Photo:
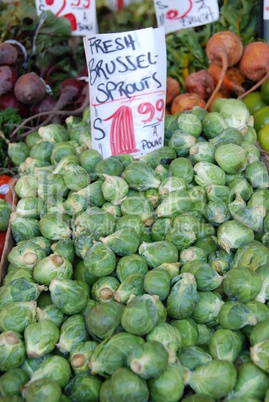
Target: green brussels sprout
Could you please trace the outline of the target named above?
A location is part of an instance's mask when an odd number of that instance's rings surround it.
[[[245,303],[245,304],[254,314],[257,320],[257,324],[256,325],[261,322],[265,321],[269,319],[269,306],[257,300],[257,296],[256,299]],[[244,333],[249,339],[252,331],[256,326],[245,326],[242,330],[243,334]]]
[[[238,301],[228,301],[223,304],[219,312],[217,319],[218,322],[223,328],[233,330],[238,330],[242,328],[247,325],[257,325],[257,320],[254,313],[244,304]]]
[[[84,212],[78,215],[75,221],[76,229],[77,233],[83,230],[87,230],[91,232],[95,231],[99,233],[99,236],[107,236],[110,234],[114,233],[116,223],[115,219],[112,215],[105,211],[97,207],[90,207]]]
[[[200,120],[202,122],[205,117],[209,112],[203,108],[199,106],[196,106],[196,105],[192,108],[191,113],[197,116]]]
[[[144,293],[144,279],[145,275],[142,273],[135,273],[128,275],[121,283],[117,288],[117,289],[113,296],[116,301],[120,303],[126,304],[132,294],[136,296],[141,295]]]
[[[231,395],[234,398],[238,398],[241,400],[246,397],[249,398],[256,398],[260,400],[265,397],[266,392],[269,386],[269,377],[267,373],[266,373],[254,364],[250,362],[248,363],[244,363],[239,365],[237,369],[237,380]]]
[[[181,339],[181,333],[177,327],[170,324],[166,322],[163,322],[156,325],[146,336],[147,342],[152,341],[156,341],[162,344],[167,351],[169,357],[168,361],[171,365],[171,363],[175,363],[176,359],[176,352],[180,351],[182,344]]]
[[[189,317],[192,313],[198,300],[197,284],[194,275],[190,273],[182,273],[173,279],[172,284],[171,290],[166,302],[167,313],[169,317],[177,319],[183,319]]]
[[[37,302],[37,306],[42,309],[52,304],[52,301],[51,296],[49,291],[46,290],[48,290],[47,286],[45,289],[46,291],[41,293],[38,297]]]
[[[67,353],[71,351],[74,346],[80,343],[88,340],[88,335],[86,327],[84,318],[82,314],[74,314],[66,319],[62,325],[60,329],[60,334],[58,342],[56,346],[61,353]]]
[[[229,185],[231,196],[232,197],[239,193],[241,197],[245,202],[248,201],[253,193],[253,189],[248,181],[244,178],[234,178]]]
[[[150,188],[143,192],[144,197],[149,201],[150,201],[155,209],[158,204],[160,199],[159,191],[156,189],[154,189]]]
[[[100,402],[104,402],[111,401],[109,402],[115,401],[113,398],[112,394],[111,383],[111,379],[108,379],[104,381],[101,386],[99,398],[100,398]]]
[[[172,135],[172,136],[168,143],[168,146],[172,148],[176,151],[178,157],[188,156],[190,148],[194,145],[196,141],[196,137],[180,130],[176,130]]]
[[[194,261],[207,262],[207,256],[203,249],[199,248],[195,246],[191,246],[184,249],[180,252],[180,259],[179,259],[182,264],[185,264],[191,261]]]
[[[27,382],[30,379],[27,373],[21,368],[14,368],[7,371],[1,375],[0,380],[0,395],[3,396],[10,396],[21,395],[21,387],[23,387]],[[1,397],[0,400],[1,402]]]
[[[227,252],[234,251],[243,246],[253,241],[254,239],[254,233],[252,229],[246,227],[241,223],[234,220],[230,220],[223,223],[218,227],[217,234],[218,243],[221,248]]]
[[[181,338],[181,347],[191,346],[196,345],[196,344],[198,340],[198,329],[197,325],[194,320],[189,317],[188,318],[179,320],[173,320],[171,321],[171,325],[175,327],[179,330]]]
[[[127,183],[130,189],[134,189],[140,191],[144,191],[150,188],[158,188],[161,182],[158,178],[154,169],[142,161],[135,161],[130,164],[127,167],[123,172],[122,177]]]
[[[170,276],[168,272],[164,270],[157,267],[147,272],[145,276],[144,277],[144,288],[145,292],[151,295],[155,295],[159,296],[160,300],[162,301],[166,299],[170,291]]]
[[[9,304],[15,302],[24,302],[33,300],[37,300],[38,297],[42,291],[46,289],[46,287],[27,280],[26,278],[22,277],[23,278],[18,278],[11,281],[5,286],[0,287],[0,310]]]
[[[227,128],[222,131],[215,137],[211,139],[210,138],[210,143],[216,147],[214,148],[217,148],[223,145],[232,144],[240,146],[241,145],[244,138],[242,134],[238,129],[234,128]]]
[[[229,209],[227,204],[221,200],[216,198],[215,200],[209,201],[205,208],[204,213],[206,218],[208,222],[215,226],[219,226],[223,223],[229,220],[231,216],[230,213]]]
[[[51,295],[52,300],[54,305],[58,308],[65,314],[70,315],[79,313],[86,307],[89,296],[89,286],[85,283],[80,281],[69,279],[61,279],[61,280],[54,278],[50,283],[49,288]]]
[[[254,191],[252,195],[248,201],[247,205],[248,207],[252,207],[262,205],[266,208],[266,211],[268,214],[269,210],[269,191],[266,187],[265,189],[259,189]]]
[[[193,394],[189,396],[186,396],[188,397],[182,399],[182,402],[212,402],[216,401],[212,398],[208,396],[201,394]]]
[[[136,232],[132,229],[123,229],[118,230],[111,234],[105,237],[100,237],[100,241],[104,243],[108,247],[117,255],[121,257],[130,254],[135,254],[138,249],[140,243]]]
[[[68,215],[63,215],[56,212],[46,213],[40,220],[39,223],[40,231],[43,236],[49,240],[53,240],[55,241],[71,237],[71,230],[69,226],[69,222],[70,218]]]
[[[28,218],[37,219],[39,218],[41,209],[42,209],[43,203],[41,199],[36,197],[27,197],[19,200],[16,207],[16,213],[20,216],[24,218]]]
[[[168,166],[161,164],[159,164],[155,169],[156,174],[158,178],[161,182],[165,179],[169,177],[169,164]]]
[[[90,373],[89,363],[96,347],[98,346],[98,343],[94,341],[88,341],[84,342],[81,342],[75,345],[71,348],[69,359],[70,365],[75,374],[88,373]]]
[[[139,296],[135,296],[129,299],[128,303],[124,309],[121,319],[121,324],[124,330],[135,335],[142,336],[147,334],[159,323],[165,321],[166,315],[166,311],[164,306],[157,296],[153,296],[146,294]]]
[[[73,164],[80,165],[79,158],[77,155],[68,155],[64,157],[63,157],[55,167],[52,173],[55,174],[59,174],[63,175],[65,170],[65,167],[69,165],[70,164],[75,165]]]
[[[186,368],[190,370],[194,370],[198,367],[211,361],[212,361],[212,358],[210,354],[200,347],[195,345],[191,345],[193,346],[187,346],[183,347],[179,353],[178,352],[177,357],[181,364]]]
[[[78,232],[73,232],[74,244],[75,252],[76,256],[82,259],[84,259],[86,254],[91,247],[94,243],[94,241],[98,241],[100,236],[98,232],[87,230],[82,230],[77,233]]]
[[[169,364],[164,371],[159,377],[150,379],[148,382],[148,386],[150,394],[150,399],[154,402],[160,401],[167,402],[176,402],[180,400],[183,394],[184,390],[183,368],[179,364],[175,363],[173,364]]]
[[[206,204],[207,199],[206,198],[206,193],[205,189],[201,186],[193,186],[186,191],[189,195],[191,199],[191,209],[188,213],[194,213],[195,215],[196,211],[197,211],[203,214]]]
[[[234,200],[228,204],[228,206],[232,217],[233,219],[235,215],[239,210],[243,210],[243,208],[246,208],[246,204],[244,200],[242,198],[239,193],[237,193]],[[239,216],[240,218],[240,215]]]
[[[190,184],[192,181],[194,176],[194,172],[193,167],[191,161],[184,157],[178,157],[170,163],[169,167],[169,171],[170,175],[174,177],[174,176],[179,178],[183,180],[186,184]]]
[[[39,183],[38,186],[38,195],[44,202],[48,199],[53,198],[53,197],[58,199],[64,197],[68,194],[68,188],[65,183],[62,175],[58,174],[54,174],[50,173],[52,174],[44,174],[43,178],[41,175],[38,178]]]
[[[84,263],[86,268],[90,275],[92,275],[96,277],[100,277],[104,276],[109,275],[113,272],[116,267],[116,256],[113,250],[105,244],[101,242],[96,242],[86,251],[84,258]]]
[[[266,214],[266,210],[264,206],[260,205],[262,206],[252,207],[245,207],[247,206],[238,207],[232,215],[233,215],[234,220],[235,220],[241,223],[255,232],[261,232],[263,228],[263,221]]]
[[[70,365],[67,359],[61,356],[54,355],[49,357],[42,362],[39,367],[33,374],[30,381],[27,385],[28,386],[35,381],[39,380],[43,378],[49,379],[55,381],[62,388],[66,386],[71,376],[71,370]]]
[[[27,374],[30,378],[31,378],[33,374],[39,367],[41,363],[49,357],[51,356],[51,354],[47,354],[40,358],[33,358],[27,357],[23,363],[21,367]]]
[[[244,142],[255,145],[257,141],[257,133],[254,127],[253,127],[249,125],[248,124],[246,133],[244,134],[243,141]]]
[[[143,223],[151,225],[153,220],[152,215],[153,217],[154,208],[151,202],[144,197],[138,196],[129,196],[122,202],[121,207],[121,211],[123,216],[126,215],[137,216],[141,219]]]
[[[24,343],[22,339],[21,340],[21,335],[11,330],[5,331],[0,334],[0,370],[3,372],[9,371],[8,370],[20,367],[23,363],[26,357],[26,352]]]
[[[74,216],[86,210],[88,206],[88,201],[86,198],[81,195],[76,193],[73,193],[64,201],[63,206],[66,213],[71,216]]]
[[[224,304],[224,302],[221,298],[219,294],[212,291],[207,291],[201,292],[201,290],[198,294],[198,300],[191,315],[191,316],[197,323],[202,324],[206,324],[209,326],[215,325],[221,309]]]
[[[51,164],[56,165],[60,162],[62,158],[70,155],[74,155],[76,154],[76,150],[75,148],[71,143],[67,142],[59,142],[55,144],[53,148],[49,159],[47,160],[51,162]]]
[[[52,244],[51,247],[52,252],[56,255],[62,256],[62,257],[66,259],[71,263],[75,262],[74,261],[75,256],[74,245],[73,241],[71,239],[67,238],[68,239],[62,239],[57,242]]]
[[[101,303],[110,302],[113,298],[114,293],[116,292],[120,284],[120,283],[116,277],[112,276],[102,276],[97,279],[97,280],[93,285],[91,289],[91,298]]]
[[[256,366],[263,370],[264,372],[269,373],[269,339],[266,339],[262,341],[253,345],[250,349],[250,356],[252,361],[255,365]]]
[[[112,335],[117,332],[120,326],[122,316],[124,309],[124,305],[120,304],[112,300],[107,303],[100,303],[92,307],[85,316],[85,320],[88,332],[95,340],[99,341],[104,339]]]
[[[139,239],[142,237],[144,228],[144,224],[139,215],[124,215],[119,218],[116,223],[116,227],[115,230],[117,231],[123,229],[130,230],[130,229],[135,231]]]
[[[217,136],[224,130],[228,127],[223,118],[217,111],[210,111],[204,118],[202,122],[203,135],[208,139],[211,139]]]
[[[57,383],[57,382],[52,380],[48,378],[40,379],[32,382],[27,386],[23,389],[22,395],[26,402],[37,402],[42,400],[42,402],[60,402],[61,394],[61,388]]]
[[[123,166],[122,164],[117,157],[113,156],[111,156],[98,162],[95,166],[95,172],[101,180],[104,180],[103,175],[104,174],[106,174],[116,176],[121,176],[121,175],[123,171]]]
[[[161,183],[158,190],[160,195],[164,196],[172,192],[172,191],[181,190],[185,190],[186,188],[186,184],[183,179],[180,178],[176,176],[170,176],[166,178],[161,182]]]
[[[211,184],[224,185],[225,185],[226,181],[226,174],[224,170],[220,167],[219,166],[209,162],[203,161],[204,162],[199,162],[195,164],[193,168],[194,170],[194,179],[195,181],[199,186],[206,187]]]
[[[259,322],[255,325],[255,327],[254,325],[249,338],[250,342],[250,345],[253,346],[267,339],[268,339],[268,335],[269,321],[267,318],[265,321]]]
[[[218,328],[212,335],[209,342],[209,352],[213,359],[225,360],[234,363],[237,359],[242,351],[243,345],[241,337],[237,332],[229,329]]]
[[[127,359],[127,365],[133,372],[137,374],[142,378],[146,380],[153,378],[159,377],[167,366],[169,357],[168,352],[162,343],[154,340],[150,340],[142,344],[138,344],[134,345]]]
[[[262,287],[262,280],[260,276],[254,271],[250,268],[246,267],[238,267],[232,269],[228,271],[223,281],[223,288],[224,292],[228,297],[231,300],[239,301],[243,303],[247,302],[254,299],[260,291]]]
[[[183,112],[178,116],[177,120],[178,124],[178,129],[182,131],[186,132],[196,138],[200,136],[202,132],[202,125],[201,121],[195,114],[188,112]]]
[[[6,200],[2,199],[0,199],[0,232],[2,231],[6,231],[8,227],[9,223],[10,216],[11,212],[11,206]],[[22,201],[21,199],[19,202]]]
[[[24,175],[19,178],[15,185],[14,189],[19,198],[30,197],[35,197],[37,196],[38,182],[36,178],[32,176],[28,175]]]
[[[259,293],[256,297],[255,299],[263,303],[265,303],[269,298],[269,268],[268,264],[266,264],[259,267],[256,272],[259,274],[262,280],[262,287]]]
[[[46,214],[50,213],[54,213],[65,217],[66,219],[70,219],[64,208],[64,198],[60,197],[58,198],[53,196],[51,197],[46,197],[46,198],[43,203],[43,206],[40,212],[40,218],[43,218]]]
[[[34,280],[33,279],[32,271],[26,268],[19,268],[13,267],[13,270],[12,268],[12,264],[9,265],[9,270],[7,274],[4,278],[3,283],[4,286],[8,285],[8,283],[16,279],[20,278],[24,278],[28,281],[30,282]]]
[[[174,131],[175,131],[179,128],[178,127],[177,115],[174,115],[166,114],[164,120],[164,131],[165,139],[169,140],[171,137]]]
[[[227,99],[223,98],[216,106],[216,111],[218,111],[223,118],[226,124],[230,127],[239,129],[243,134],[247,129],[250,117],[250,113],[248,108],[245,103],[241,100],[235,99],[231,99],[233,98]]]
[[[135,273],[140,273],[144,275],[148,272],[148,266],[146,260],[141,256],[137,254],[130,254],[125,256],[124,256],[119,259],[116,268],[116,272],[118,279],[122,282],[130,275],[134,274]]]
[[[25,268],[31,271],[37,263],[46,257],[46,253],[38,244],[34,243],[32,239],[30,240],[22,241],[12,248],[8,255],[8,261],[13,264],[17,268]]]
[[[27,302],[14,302],[9,304],[0,310],[0,330],[2,332],[11,330],[18,333],[23,333],[24,329],[30,324],[36,321],[36,302],[32,300]]]
[[[176,262],[174,263],[163,263],[159,266],[157,267],[158,269],[167,271],[169,273],[170,279],[172,279],[178,275],[180,270],[181,264],[180,262]]]
[[[90,177],[88,173],[82,166],[74,164],[74,165],[70,164],[69,165],[65,167],[65,170],[63,174],[63,177],[66,187],[73,191],[78,191],[86,187],[90,184]]]
[[[151,152],[140,157],[140,161],[147,164],[148,165],[153,169],[155,169],[158,165],[163,164],[167,164],[171,163],[172,160],[176,158],[176,153],[174,149],[168,146],[163,146],[163,147],[156,149]]]
[[[165,218],[171,218],[176,216],[191,209],[191,204],[192,204],[190,196],[187,191],[183,190],[177,190],[168,194],[164,197],[162,201],[155,210],[158,218],[162,217]]]
[[[242,147],[245,151],[248,163],[249,164],[253,163],[251,162],[259,161],[261,157],[259,149],[253,144],[249,144],[249,143],[243,141],[241,145]]]
[[[87,199],[87,202],[91,205],[99,207],[102,207],[103,205],[106,201],[103,195],[102,188],[103,181],[99,180],[98,180],[81,189],[75,194],[82,196]]]
[[[53,143],[45,141],[42,141],[37,144],[36,144],[31,147],[29,156],[32,158],[42,160],[48,162],[50,162],[51,155],[53,151],[54,145]]]
[[[110,202],[116,205],[120,205],[122,202],[126,197],[128,193],[129,189],[127,182],[123,179],[121,177],[115,176],[106,175],[104,174],[105,181],[103,182],[102,187],[102,191],[105,199]]]
[[[257,189],[265,189],[269,186],[269,182],[268,171],[266,166],[264,162],[260,161],[256,161],[251,163],[246,167],[245,173],[245,177],[249,182],[254,190]]]
[[[209,201],[215,201],[216,199],[220,200],[226,204],[229,204],[231,201],[232,195],[231,193],[231,189],[227,186],[226,185],[224,186],[220,185],[212,184],[208,186],[207,185],[206,192],[208,194],[206,194]]]
[[[24,162],[19,165],[18,170],[19,174],[22,175],[27,174],[25,175],[30,175],[34,176],[36,173],[38,168],[43,168],[47,167],[50,171],[50,163],[42,160],[29,157],[27,158],[26,158]]]
[[[176,262],[178,261],[178,251],[176,246],[171,242],[164,240],[165,241],[160,241],[152,243],[148,243],[144,242],[140,245],[138,251],[139,255],[143,257],[146,261],[147,265],[151,268],[155,268],[163,263]]]
[[[129,369],[124,367],[120,367],[115,370],[111,377],[111,385],[112,397],[119,401],[126,402],[131,399],[139,402],[144,402],[148,401],[149,393],[146,381]]]
[[[52,279],[56,278],[60,280],[65,279],[71,279],[73,275],[73,268],[72,263],[65,258],[58,254],[51,254],[37,263],[33,269],[33,277],[35,281],[40,284],[46,285],[50,285]]]
[[[59,329],[52,321],[48,320],[43,320],[38,322],[29,324],[25,329],[24,334],[24,339],[27,356],[36,358],[41,357],[50,352],[54,349],[57,342],[59,338]]]
[[[101,208],[108,212],[116,219],[122,217],[121,209],[120,205],[116,205],[109,202],[105,202],[102,206]]]
[[[22,142],[15,142],[13,143],[9,143],[8,146],[8,156],[9,156],[12,163],[16,166],[18,166],[25,161],[25,160],[30,154],[30,149],[28,145],[26,143]]]
[[[195,278],[197,285],[197,289],[201,291],[210,291],[218,288],[221,284],[224,278],[218,274],[207,262],[193,260],[184,264],[181,270],[181,273],[188,272],[193,274]]]
[[[229,253],[222,249],[220,249],[208,255],[208,262],[211,267],[217,272],[220,274],[223,274],[227,272],[231,267],[233,260],[234,255],[231,251]]]
[[[124,170],[125,170],[128,165],[135,161],[134,157],[132,155],[126,153],[120,154],[119,154],[113,157],[119,160],[122,165]]]
[[[189,153],[190,160],[193,165],[194,165],[199,162],[205,162],[214,163],[215,161],[215,151],[216,149],[214,145],[209,142],[205,141],[203,142],[198,142],[190,148]]]
[[[47,306],[46,306],[42,309],[38,307],[37,308],[37,321],[48,320],[52,321],[59,329],[65,318],[64,314],[56,307],[52,304],[51,304]]]
[[[83,119],[83,118],[76,116],[69,115],[65,120],[66,125],[67,129],[68,132],[72,131],[73,128],[83,127],[87,125],[86,124]]]
[[[212,330],[206,325],[197,323],[198,335],[197,345],[208,346],[212,334],[211,332]]]
[[[81,153],[79,157],[80,163],[83,168],[89,173],[90,177],[94,180],[96,180],[98,176],[95,172],[95,166],[102,160],[102,156],[101,155],[97,150],[91,149],[87,149]]]
[[[35,131],[29,134],[25,137],[25,143],[29,146],[27,147],[31,148],[35,145],[39,143],[41,141],[41,137],[39,135],[37,131]]]
[[[48,141],[54,143],[62,142],[67,141],[69,140],[69,136],[66,129],[63,125],[54,123],[52,123],[45,126],[39,128],[38,131],[39,136],[41,137],[43,141]]]
[[[126,332],[121,332],[103,340],[100,344],[98,344],[94,350],[89,364],[92,374],[98,374],[104,377],[111,376],[116,369],[127,365],[127,359],[134,346],[137,345],[144,344],[145,342],[143,338]]]
[[[39,222],[37,219],[25,218],[21,216],[17,213],[15,212],[11,212],[10,217],[11,229],[13,237],[16,243],[17,243],[24,240],[29,240],[33,237],[40,236]]]
[[[182,251],[181,250],[190,246],[194,243],[196,239],[196,235],[192,228],[185,227],[183,226],[176,225],[170,229],[167,233],[165,237],[165,240],[172,243],[177,247],[178,251]]]
[[[237,373],[236,369],[232,363],[227,361],[213,359],[207,363],[204,364],[196,368],[193,372],[189,372],[188,376],[185,382],[187,384],[197,393],[212,397],[216,399],[222,398],[228,395],[232,390],[236,382],[237,377]]]

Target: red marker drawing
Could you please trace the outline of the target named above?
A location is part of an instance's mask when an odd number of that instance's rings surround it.
[[[175,9],[167,11],[166,16],[167,19],[172,20],[179,19],[183,19],[191,10],[193,6],[192,1],[193,0],[189,0],[189,3],[188,8],[184,13],[180,15],[178,10]]]

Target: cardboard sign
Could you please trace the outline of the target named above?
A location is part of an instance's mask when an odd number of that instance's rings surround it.
[[[109,8],[115,11],[119,11],[124,7],[125,7],[134,2],[140,2],[143,0],[107,0],[107,1]]]
[[[163,28],[147,28],[123,33],[101,34],[84,38],[84,44],[88,69],[90,98],[92,138],[92,146],[102,154],[103,158],[127,152],[136,158],[164,145],[164,127],[166,80],[166,48],[165,37]]]
[[[219,16],[218,0],[154,0],[157,22],[159,27],[163,26],[166,34],[182,29],[186,29],[192,27],[204,25],[212,22],[218,20]]]
[[[36,8],[38,16],[44,11],[48,10],[55,14],[58,17],[64,17],[69,20],[71,25],[72,31],[72,35],[77,36],[83,36],[97,32],[97,24],[96,11],[95,0],[36,0]]]

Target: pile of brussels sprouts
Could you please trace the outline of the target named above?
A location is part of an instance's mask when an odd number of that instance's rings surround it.
[[[8,255],[8,271],[0,290],[0,401],[85,402],[147,402],[209,402],[214,401],[269,402],[269,181],[267,168],[256,145],[256,135],[248,109],[243,102],[233,99],[217,99],[209,112],[197,107],[179,114],[165,116],[165,145],[137,160],[127,153],[103,159],[99,152],[91,148],[89,109],[85,110],[83,117],[68,117],[64,125],[50,124],[29,135],[24,143],[11,144],[8,153],[20,172],[15,188],[19,201],[10,219],[15,245]]]

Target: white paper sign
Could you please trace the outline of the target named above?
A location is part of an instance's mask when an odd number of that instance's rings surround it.
[[[71,25],[72,31],[72,35],[77,36],[84,36],[98,32],[97,26],[96,9],[95,0],[36,0],[36,8],[38,16],[44,11],[48,10],[55,14],[58,17],[64,17],[69,20]]]
[[[134,2],[140,2],[143,0],[107,0],[107,1],[109,8],[115,11],[119,11],[123,8],[121,7],[125,7]]]
[[[210,23],[219,19],[219,9],[217,0],[154,0],[157,22],[159,27],[163,26],[166,34],[182,29],[186,29],[192,27],[204,25]]]
[[[269,20],[269,0],[264,0],[264,9],[263,16],[264,20]]]
[[[101,34],[84,38],[84,44],[88,69],[90,97],[92,135],[92,146],[102,154],[103,158],[124,153],[128,153],[137,158],[158,148],[163,146],[164,140],[164,127],[166,80],[166,49],[165,36],[163,28],[147,28],[123,33]]]

